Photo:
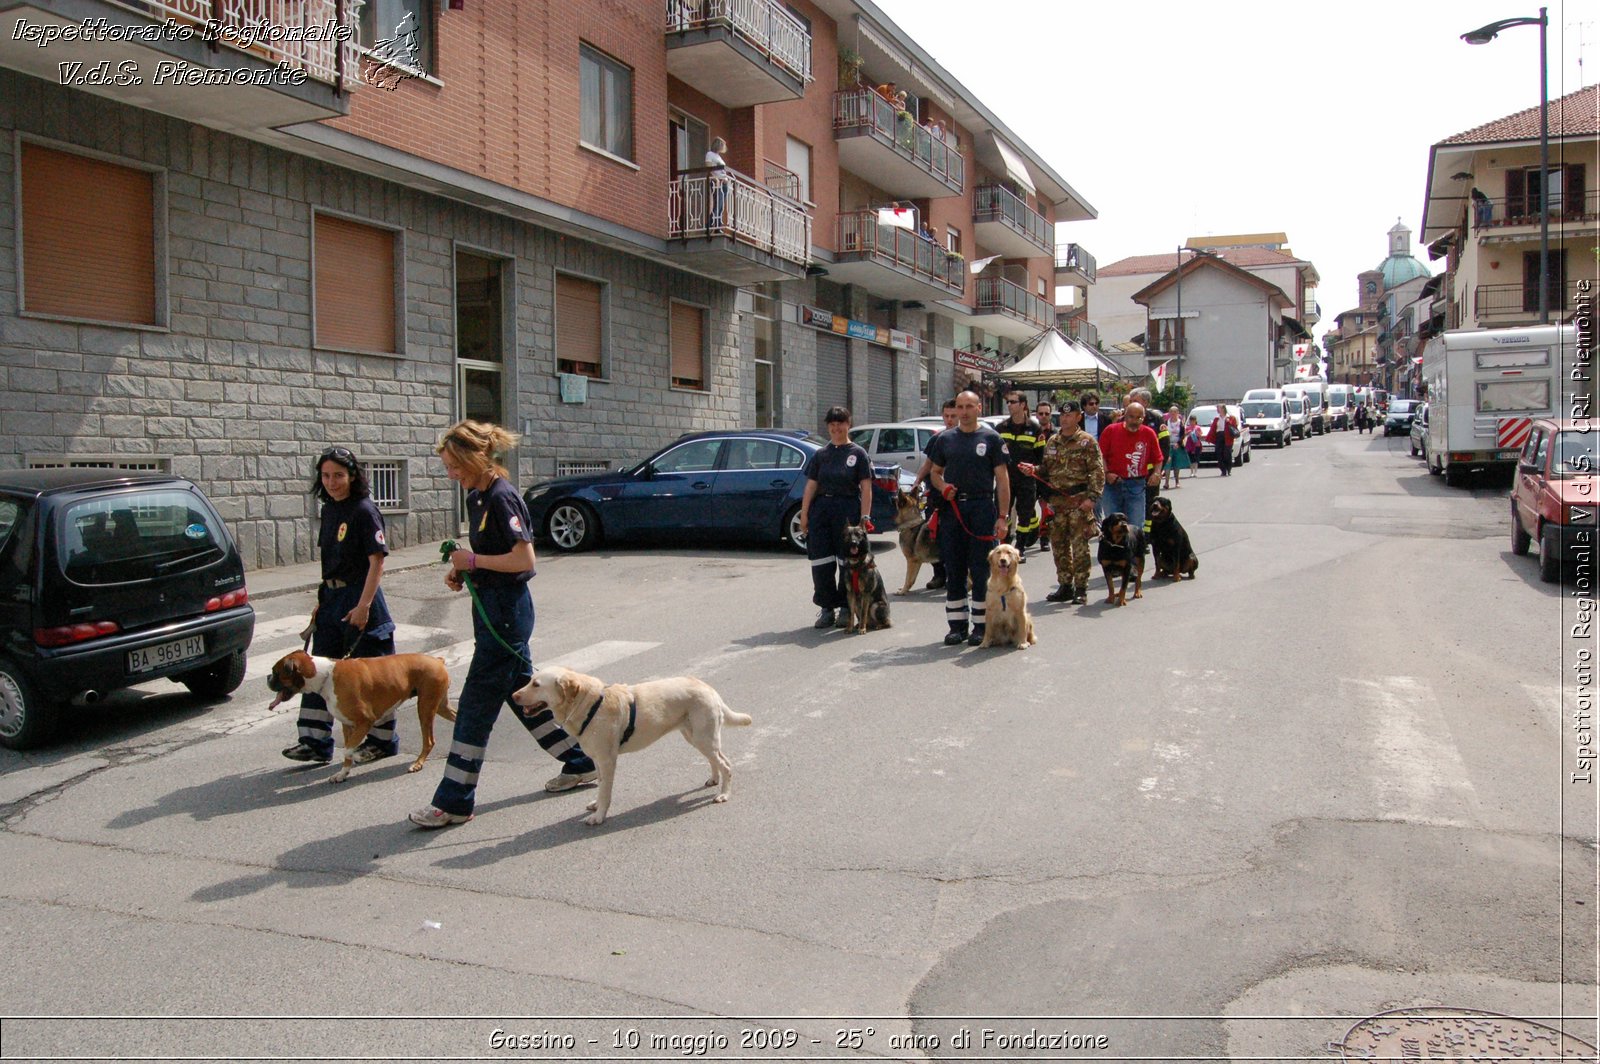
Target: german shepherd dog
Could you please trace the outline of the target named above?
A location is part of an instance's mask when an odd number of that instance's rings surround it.
[[[1102,522],[1098,556],[1108,587],[1107,605],[1125,606],[1127,602],[1127,585],[1131,577],[1134,583],[1134,599],[1142,598],[1142,578],[1145,561],[1145,537],[1142,529],[1134,527],[1124,513],[1113,513]],[[1114,579],[1119,573],[1121,577],[1120,590]]]
[[[849,614],[848,631],[860,633],[873,629],[891,627],[889,608],[884,583],[876,566],[867,532],[858,523],[846,526],[843,538],[843,565]]]
[[[904,585],[894,593],[903,595],[911,592],[921,567],[925,563],[937,563],[940,559],[937,542],[923,513],[921,500],[915,495],[901,491],[897,492],[896,509],[896,522],[900,550],[906,561],[907,569]]]
[[[1151,529],[1149,540],[1155,562],[1155,575],[1180,580],[1186,575],[1191,579],[1195,578],[1198,567],[1198,558],[1192,547],[1188,534],[1175,516],[1170,502],[1164,497],[1159,497],[1150,503]]]

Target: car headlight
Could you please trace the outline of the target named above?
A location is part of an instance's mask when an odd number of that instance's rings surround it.
[[[549,486],[531,488],[525,495],[525,501],[530,503],[537,500],[547,494],[553,489]]]

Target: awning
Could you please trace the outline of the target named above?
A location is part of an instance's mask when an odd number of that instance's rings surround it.
[[[1020,153],[994,132],[990,131],[989,135],[998,153],[1007,176],[1031,194],[1038,195],[1029,173],[1027,166]]]

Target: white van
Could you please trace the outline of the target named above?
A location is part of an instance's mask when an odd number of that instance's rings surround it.
[[[1354,387],[1344,384],[1329,384],[1326,389],[1327,417],[1330,430],[1340,429],[1348,431],[1353,426],[1354,396]]]
[[[1273,442],[1279,449],[1291,443],[1291,426],[1286,403],[1283,399],[1250,399],[1248,393],[1246,398],[1240,405],[1239,412],[1244,424],[1248,426],[1252,444],[1263,442]]]
[[[1281,402],[1286,394],[1285,389],[1276,387],[1252,389],[1246,392],[1241,401],[1246,402],[1260,400]]]
[[[1306,410],[1307,405],[1303,396],[1299,394],[1286,392],[1284,401],[1289,417],[1292,439],[1302,439],[1308,436],[1310,432],[1310,420]]]
[[[1311,431],[1316,434],[1325,433],[1328,429],[1325,402],[1325,382],[1320,379],[1305,381],[1300,381],[1286,385],[1284,390],[1291,394],[1299,394],[1305,401]]]

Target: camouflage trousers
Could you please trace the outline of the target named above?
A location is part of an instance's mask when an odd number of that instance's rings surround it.
[[[1056,512],[1050,521],[1049,538],[1054,558],[1058,583],[1065,585],[1086,586],[1090,576],[1091,558],[1088,538],[1095,523],[1094,514],[1084,512],[1074,504]]]

